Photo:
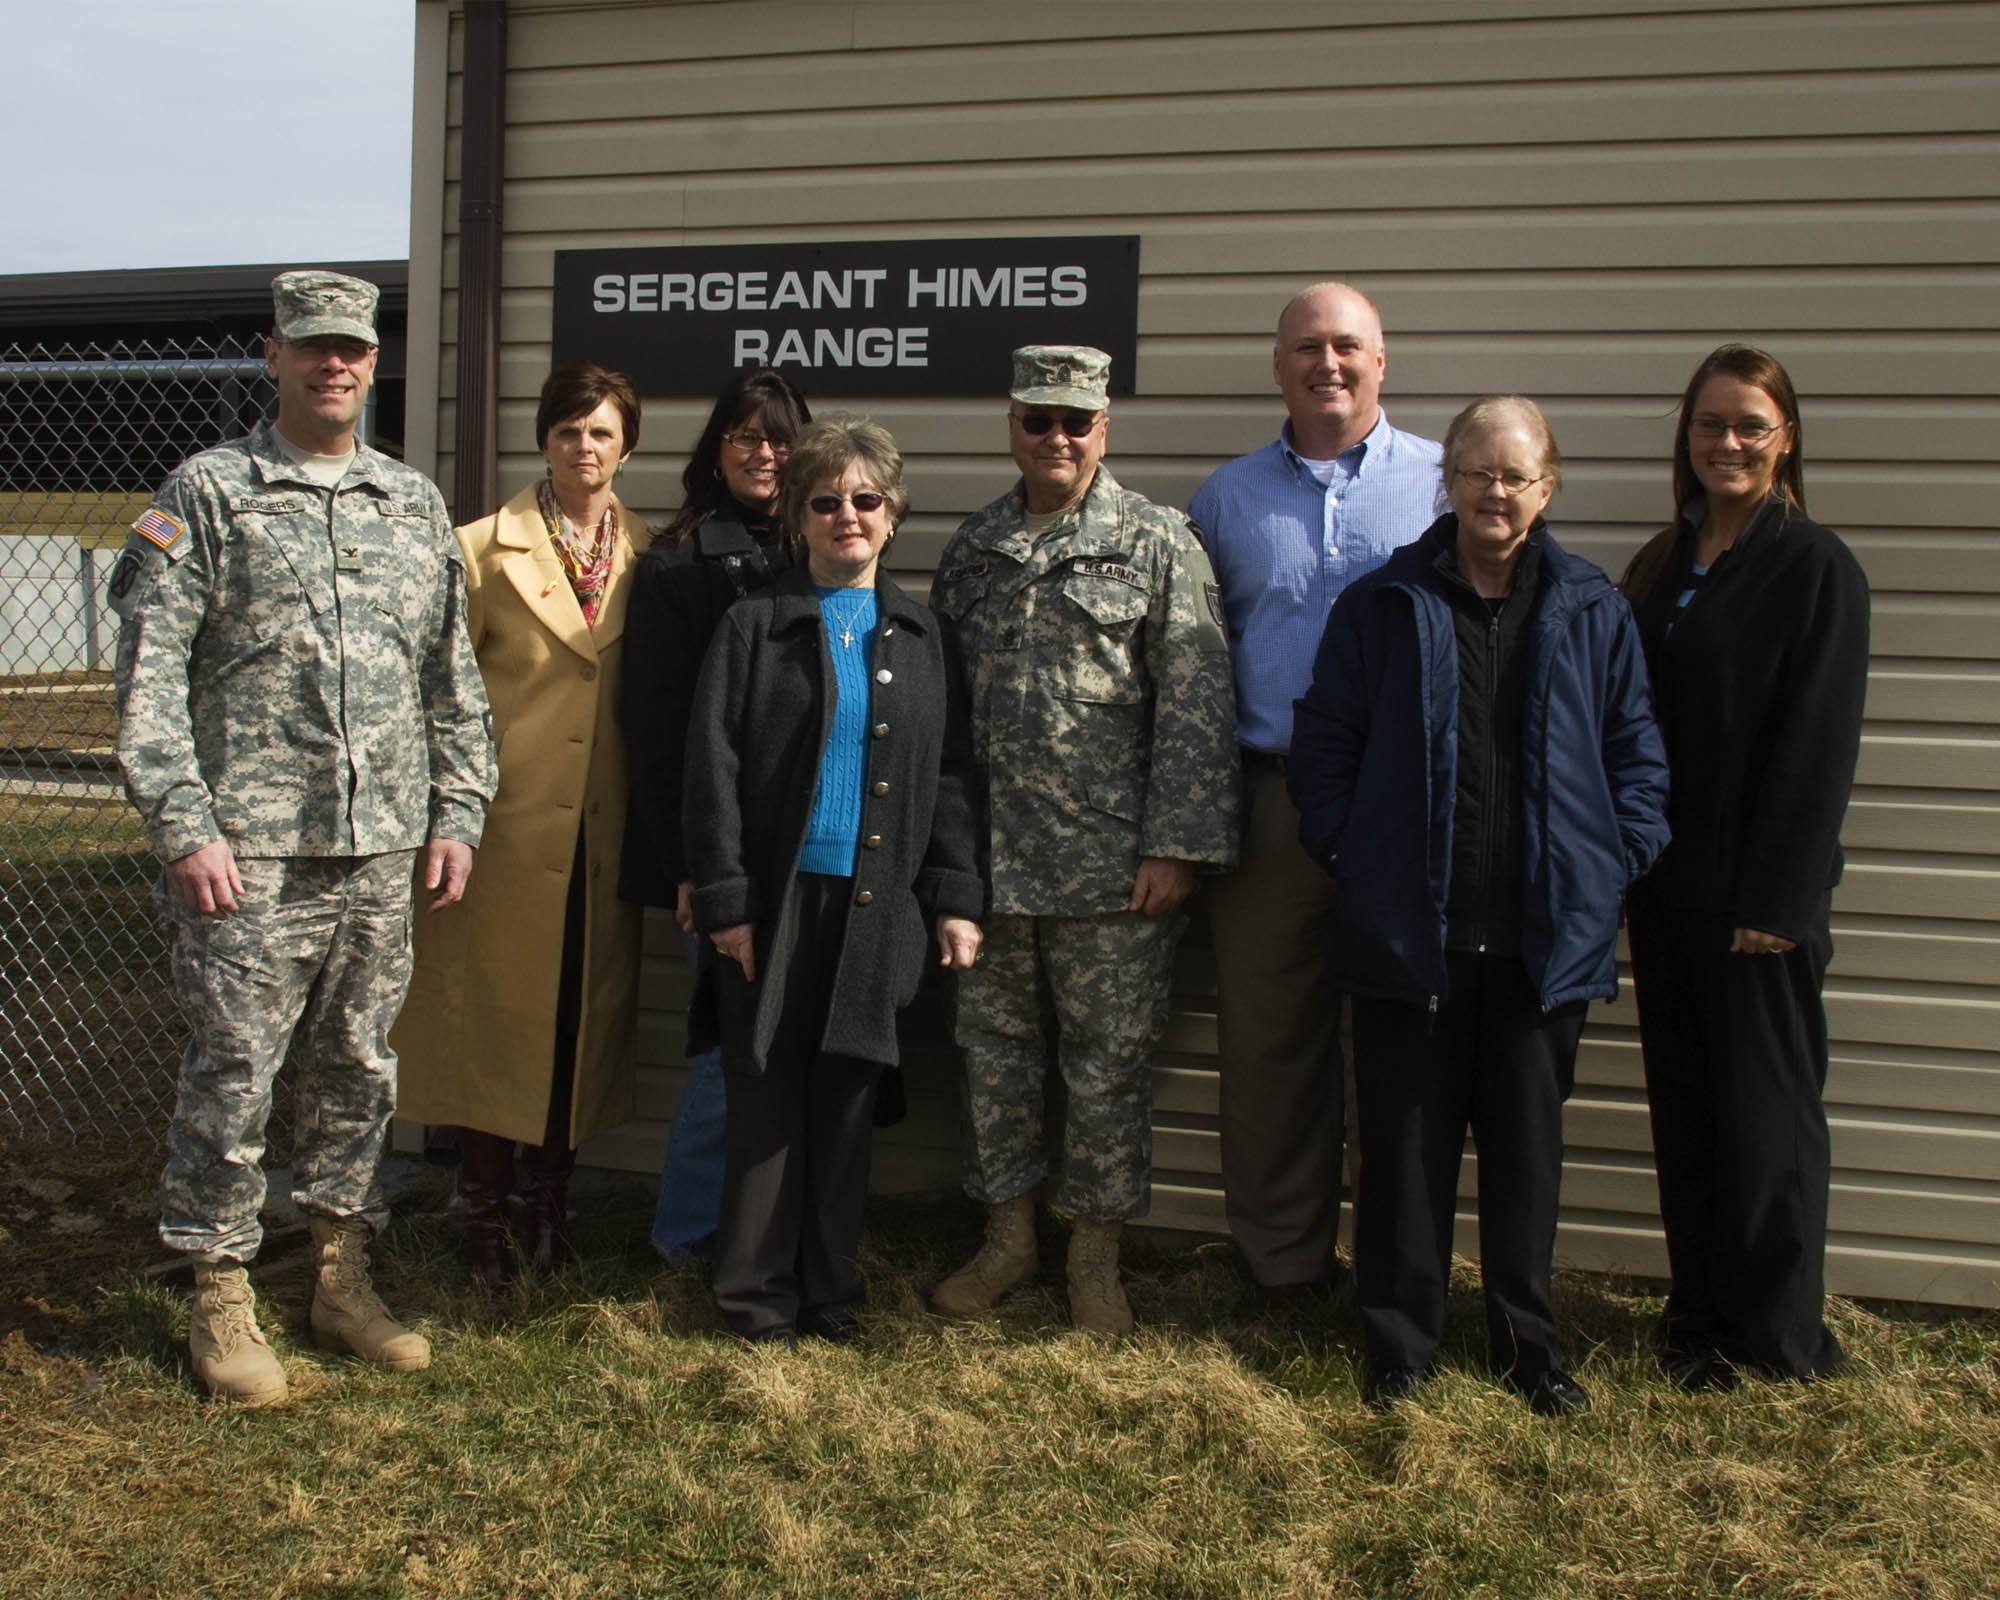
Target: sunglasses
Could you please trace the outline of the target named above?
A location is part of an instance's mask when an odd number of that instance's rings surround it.
[[[886,503],[886,497],[878,491],[863,490],[846,497],[830,494],[823,494],[810,497],[807,504],[811,511],[820,516],[836,516],[844,504],[851,503],[857,513],[866,514],[878,511]]]
[[[1031,410],[1014,414],[1018,423],[1024,433],[1031,437],[1042,437],[1049,433],[1060,423],[1063,433],[1071,439],[1080,439],[1089,435],[1099,423],[1101,413],[1074,411],[1059,413],[1042,410]]]

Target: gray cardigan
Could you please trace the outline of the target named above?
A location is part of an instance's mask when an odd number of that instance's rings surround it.
[[[797,865],[808,827],[837,690],[816,591],[803,565],[729,610],[712,640],[696,692],[684,785],[683,825],[696,925],[703,933],[754,922],[757,974],[751,1060],[732,1065],[762,1072],[781,1007],[795,935]],[[968,704],[963,679],[940,620],[880,575],[861,827],[847,926],[821,1047],[826,1052],[892,1064],[897,1061],[896,1012],[914,997],[926,963],[939,959],[931,927],[940,915],[980,919],[985,901],[976,857],[979,796],[970,757]],[[704,982],[697,995],[696,1037],[712,1026],[713,986]]]

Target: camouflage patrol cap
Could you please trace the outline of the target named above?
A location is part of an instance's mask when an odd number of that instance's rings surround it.
[[[277,335],[287,340],[321,337],[344,337],[358,339],[372,346],[379,344],[375,326],[375,311],[380,292],[376,285],[358,278],[325,270],[300,270],[281,273],[272,280]]]
[[[1108,377],[1112,357],[1104,351],[1085,346],[1032,345],[1013,351],[1013,383],[1009,397],[1022,404],[1073,407],[1101,411],[1108,409]]]

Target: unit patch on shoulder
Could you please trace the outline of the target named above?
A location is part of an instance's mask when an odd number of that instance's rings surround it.
[[[185,530],[181,522],[155,505],[148,509],[132,526],[135,532],[163,551],[171,551],[184,534]]]
[[[145,560],[136,549],[128,549],[121,556],[113,570],[108,591],[113,600],[122,600],[127,596],[142,570]]]

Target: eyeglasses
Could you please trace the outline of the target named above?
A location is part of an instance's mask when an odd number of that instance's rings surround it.
[[[1518,495],[1547,478],[1546,474],[1533,477],[1514,472],[1495,473],[1478,469],[1454,469],[1455,473],[1483,494],[1498,485],[1509,495]]]
[[[1733,432],[1742,445],[1755,446],[1779,432],[1786,424],[1780,423],[1774,424],[1759,418],[1746,418],[1731,424],[1718,416],[1698,415],[1691,420],[1689,430],[1692,435],[1708,440],[1718,440]]]
[[[1063,433],[1072,440],[1085,438],[1094,430],[1101,418],[1102,413],[1073,411],[1058,413],[1045,410],[1032,410],[1012,413],[1023,432],[1031,437],[1043,437],[1060,425]]]
[[[750,429],[744,429],[723,434],[724,440],[749,455],[755,455],[764,445],[769,445],[775,458],[782,460],[788,457],[793,443]]]
[[[823,494],[810,497],[807,503],[809,509],[817,515],[831,517],[839,514],[844,504],[851,504],[857,513],[866,514],[880,510],[886,501],[886,496],[876,491],[864,490],[845,497],[832,494]]]

